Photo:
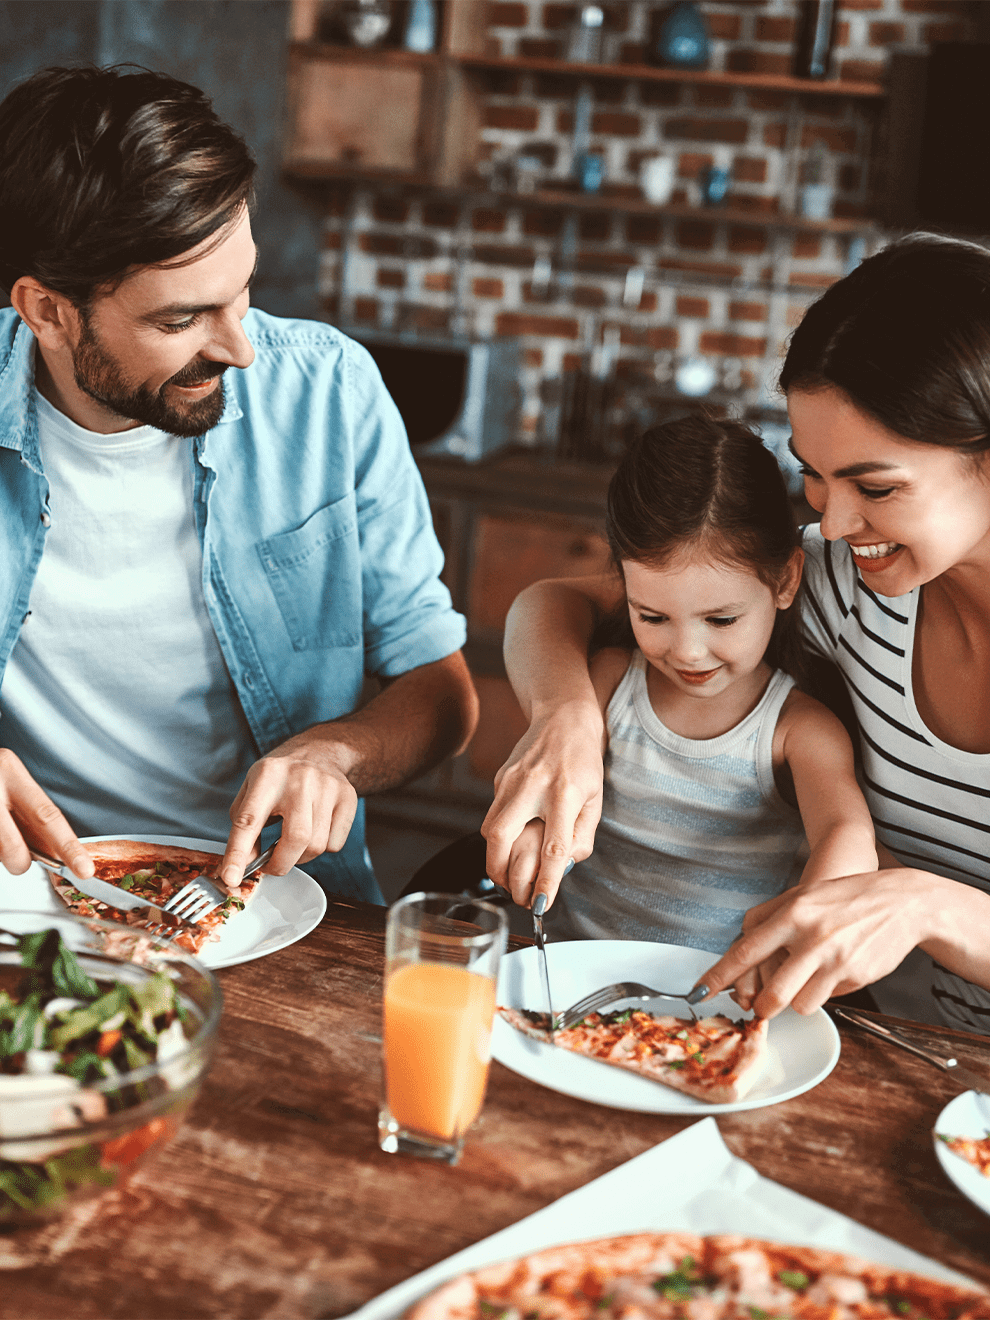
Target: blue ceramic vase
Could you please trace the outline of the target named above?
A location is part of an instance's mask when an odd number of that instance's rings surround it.
[[[655,39],[651,44],[651,62],[663,66],[695,70],[707,68],[710,56],[709,36],[707,26],[698,5],[691,0],[679,0],[657,26]]]

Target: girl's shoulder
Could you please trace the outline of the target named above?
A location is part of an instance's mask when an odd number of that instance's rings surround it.
[[[794,686],[789,691],[780,709],[774,732],[773,747],[775,765],[787,761],[797,748],[847,747],[852,753],[852,742],[840,719],[821,702]]]

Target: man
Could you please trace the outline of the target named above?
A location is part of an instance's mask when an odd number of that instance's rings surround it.
[[[464,745],[476,721],[476,697],[459,650],[465,629],[438,577],[442,560],[400,418],[368,354],[328,325],[277,319],[248,309],[256,256],[248,210],[254,164],[241,138],[217,119],[202,92],[161,74],[90,69],[45,69],[0,103],[0,279],[13,304],[0,321],[0,860],[14,874],[27,869],[29,843],[65,860],[81,878],[93,870],[76,834],[143,832],[228,839],[221,875],[234,887],[267,822],[281,817],[281,838],[268,869],[280,875],[302,860],[329,891],[382,902],[364,847],[361,795],[399,785]],[[358,711],[365,672],[380,678],[383,690]]]

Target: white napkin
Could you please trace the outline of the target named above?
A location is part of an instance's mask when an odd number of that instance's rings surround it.
[[[978,1286],[964,1276],[816,1202],[759,1175],[750,1164],[732,1155],[723,1141],[714,1118],[707,1118],[530,1216],[439,1263],[377,1297],[353,1314],[350,1320],[396,1320],[413,1301],[460,1273],[562,1242],[644,1231],[688,1230],[704,1234],[735,1233],[833,1249],[958,1284]]]

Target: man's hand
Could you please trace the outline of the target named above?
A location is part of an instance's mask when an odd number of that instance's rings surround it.
[[[445,756],[462,750],[476,727],[478,702],[463,656],[459,652],[383,681],[383,690],[361,710],[333,721],[313,726],[272,750],[252,767],[231,808],[232,829],[221,866],[221,878],[230,890],[237,889],[245,866],[255,854],[258,835],[271,818],[282,818],[281,838],[266,871],[284,875],[295,863],[342,849],[354,820],[358,797],[395,788],[438,764]]]
[[[535,720],[495,778],[496,796],[480,830],[488,842],[487,861],[490,879],[515,892],[521,878],[518,869],[516,885],[510,877],[511,851],[532,819],[545,821],[538,879],[529,897],[531,902],[540,891],[554,897],[569,859],[584,860],[593,850],[595,831],[601,816],[603,787],[602,716],[597,707],[585,702],[576,708],[559,707],[545,722]]]
[[[265,871],[284,876],[297,862],[308,861],[324,852],[338,852],[346,842],[357,808],[358,795],[340,766],[334,763],[323,739],[308,731],[276,749],[251,767],[229,813],[234,827],[230,833],[219,875],[231,892],[238,888],[244,869],[256,853],[255,845],[261,831],[272,818],[282,819],[282,834]]]
[[[63,814],[32,778],[18,757],[6,748],[0,748],[0,863],[13,875],[23,874],[31,864],[29,846],[64,862],[81,878],[92,876],[95,868],[91,857],[72,830]]]

